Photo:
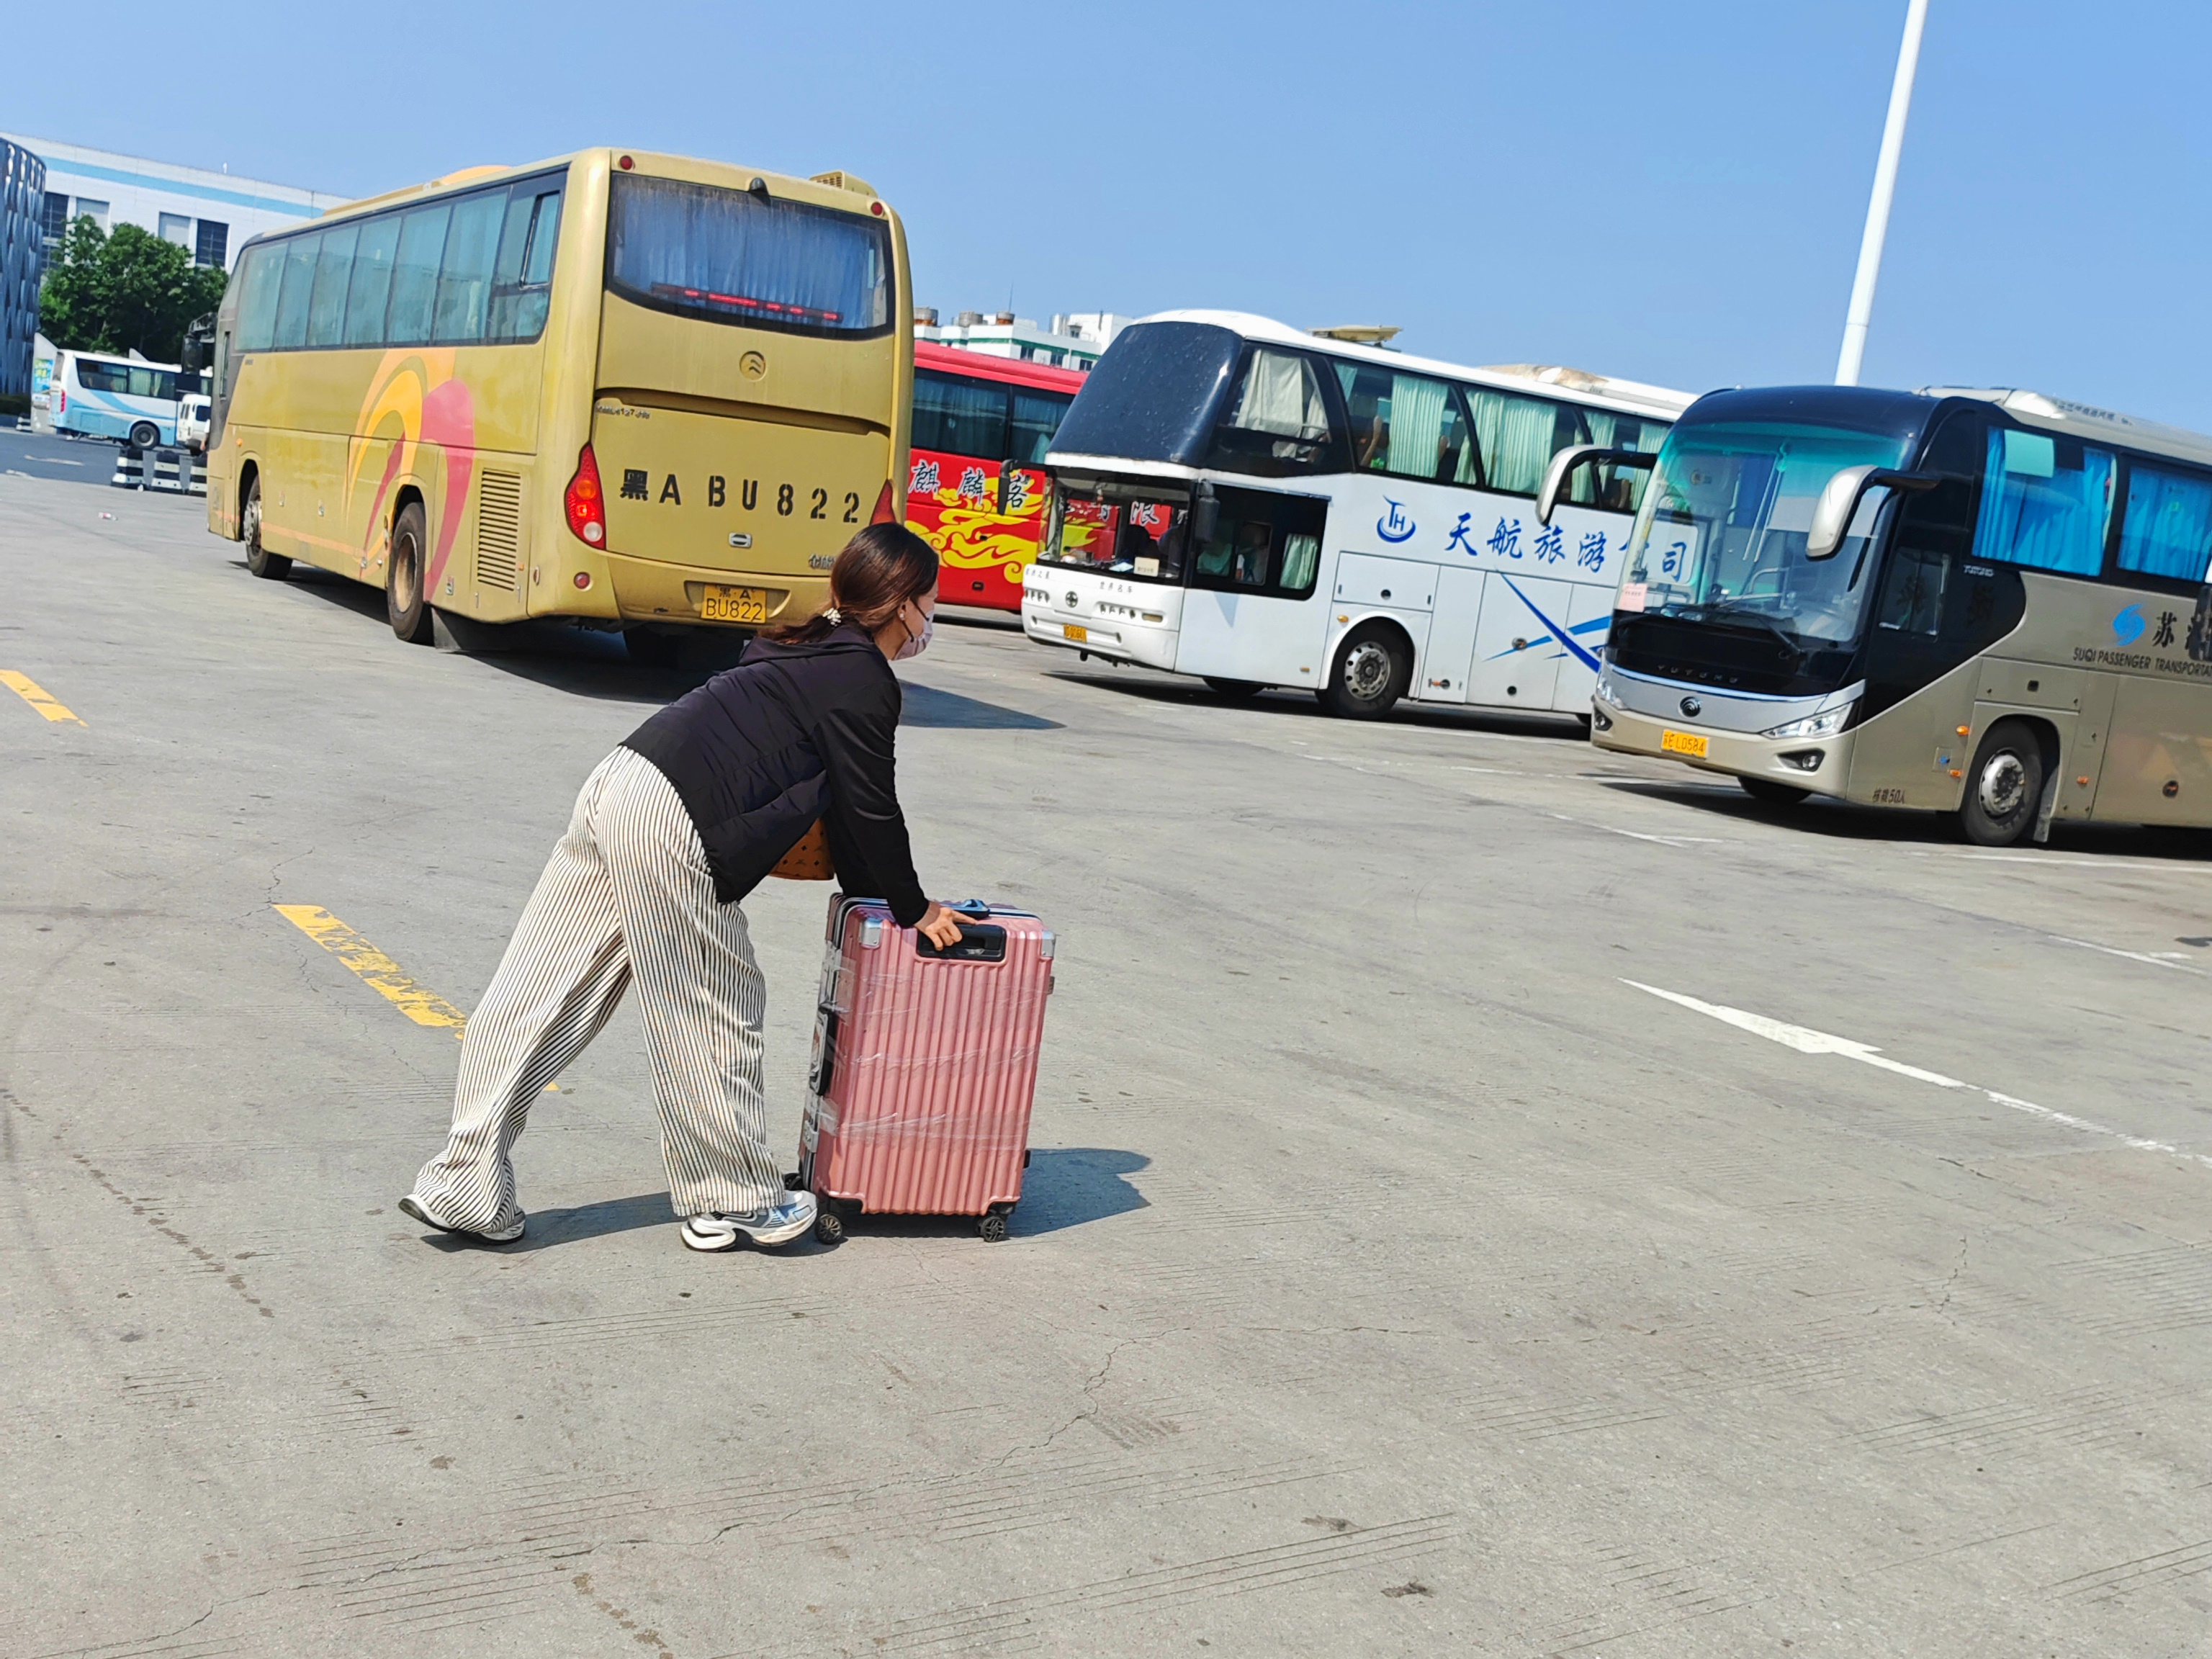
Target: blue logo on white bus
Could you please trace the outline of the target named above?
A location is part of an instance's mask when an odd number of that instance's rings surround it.
[[[1417,527],[1414,521],[1406,513],[1401,503],[1385,497],[1388,510],[1385,515],[1377,520],[1376,532],[1382,540],[1395,544],[1403,543],[1413,537]]]
[[[2139,605],[2131,605],[2125,607],[2115,617],[2112,625],[2117,642],[2123,647],[2131,645],[2145,633],[2148,623]]]

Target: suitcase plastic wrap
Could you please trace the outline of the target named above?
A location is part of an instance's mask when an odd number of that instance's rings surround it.
[[[941,951],[914,930],[899,927],[883,902],[832,896],[798,1179],[821,1199],[824,1237],[842,1237],[842,1219],[855,1212],[979,1216],[986,1237],[1004,1237],[1004,1217],[1020,1196],[1045,1006],[1053,982],[1054,937],[1034,915],[971,903],[952,908],[962,918],[960,943]]]

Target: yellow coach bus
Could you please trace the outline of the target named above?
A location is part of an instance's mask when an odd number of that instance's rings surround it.
[[[911,289],[900,221],[866,182],[838,172],[805,179],[671,156],[597,149],[523,168],[478,168],[356,204],[244,249],[216,319],[208,471],[210,529],[243,544],[254,574],[282,579],[295,560],[383,588],[399,637],[428,641],[435,612],[484,625],[555,616],[624,632],[639,658],[666,657],[688,629],[753,627],[817,607],[834,555],[860,524],[901,519],[912,392]]]

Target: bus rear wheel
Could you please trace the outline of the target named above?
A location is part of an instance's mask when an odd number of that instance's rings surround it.
[[[1984,737],[1967,776],[1965,797],[1958,811],[1965,836],[1978,845],[2000,848],[2014,845],[2026,839],[2034,826],[2043,793],[2045,768],[2042,748],[2033,728],[2025,721],[2008,720],[1998,721]]]
[[[1352,630],[1340,647],[1328,683],[1316,694],[1328,712],[1344,718],[1374,719],[1385,715],[1403,695],[1411,680],[1411,656],[1395,631],[1383,625],[1371,623]]]
[[[410,501],[396,517],[392,532],[387,577],[387,614],[395,635],[405,643],[431,644],[434,631],[425,580],[426,516],[420,501]]]
[[[1796,805],[1807,799],[1810,793],[1808,789],[1763,778],[1739,775],[1738,782],[1746,793],[1754,800],[1765,805],[1778,806]]]
[[[141,450],[156,447],[160,442],[160,429],[151,422],[141,422],[131,426],[129,439],[130,445]]]
[[[257,577],[270,580],[283,580],[289,576],[292,562],[289,557],[269,553],[263,545],[261,495],[258,477],[249,483],[240,516],[241,538],[245,545],[245,558],[247,569]]]

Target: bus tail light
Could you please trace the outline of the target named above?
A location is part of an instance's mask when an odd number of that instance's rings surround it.
[[[869,522],[872,525],[896,522],[891,481],[886,479],[882,487]]]
[[[605,538],[603,490],[593,451],[588,441],[580,450],[576,471],[566,487],[564,503],[569,529],[580,539],[596,549],[604,547]]]

